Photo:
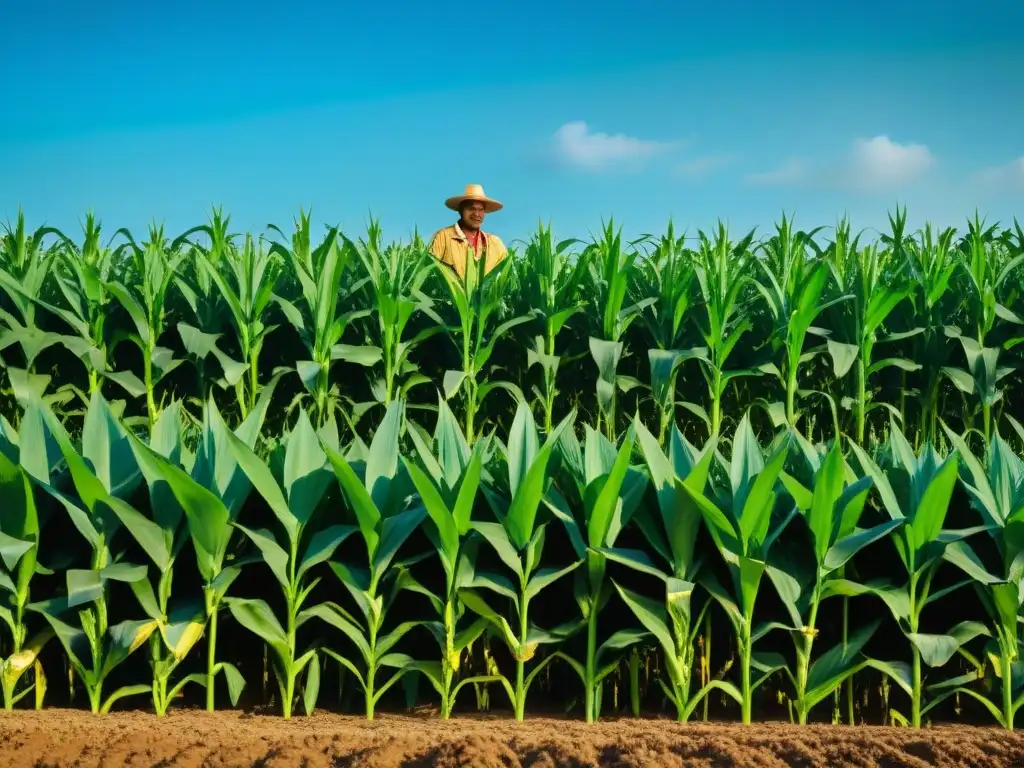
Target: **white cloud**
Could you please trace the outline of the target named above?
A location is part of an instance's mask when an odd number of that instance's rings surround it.
[[[676,143],[646,140],[621,134],[610,135],[606,133],[591,131],[584,121],[574,121],[562,125],[554,134],[555,148],[561,160],[589,169],[604,168],[612,164],[641,161],[674,147]]]
[[[790,186],[799,183],[807,178],[808,170],[806,162],[799,158],[792,158],[775,170],[748,174],[746,178],[747,183],[759,186]]]
[[[745,178],[749,184],[764,186],[791,186],[799,184],[809,184],[817,186],[860,189],[864,191],[887,189],[909,183],[920,178],[935,166],[935,158],[926,146],[914,143],[900,144],[883,135],[868,139],[857,138],[846,156],[830,163],[812,165],[802,158],[792,158],[775,170],[750,174]]]
[[[975,175],[975,181],[985,186],[996,190],[1019,189],[1024,189],[1024,154],[1022,156],[1006,164],[984,168]]]
[[[704,176],[709,172],[733,163],[736,159],[735,155],[729,154],[720,154],[695,158],[694,160],[681,164],[677,169],[678,175],[688,178],[699,178]]]
[[[919,178],[934,166],[935,160],[928,148],[921,144],[902,144],[892,141],[888,136],[880,135],[870,139],[860,138],[854,141],[851,159],[847,176],[850,183],[855,186],[879,188],[906,184]]]

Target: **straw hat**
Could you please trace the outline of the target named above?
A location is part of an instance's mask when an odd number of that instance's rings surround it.
[[[455,196],[448,198],[445,202],[446,207],[457,212],[462,203],[469,200],[482,202],[485,207],[485,212],[489,213],[502,210],[503,204],[486,196],[482,186],[478,184],[467,184],[463,195]]]

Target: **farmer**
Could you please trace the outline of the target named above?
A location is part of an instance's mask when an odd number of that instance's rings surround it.
[[[507,256],[507,249],[497,235],[482,232],[481,226],[486,214],[498,211],[503,207],[501,203],[486,196],[481,185],[468,184],[464,194],[448,198],[445,203],[446,207],[459,213],[460,217],[457,222],[436,232],[430,246],[431,253],[444,264],[453,268],[460,278],[465,278],[470,253],[477,262],[484,256],[484,273],[489,272]]]

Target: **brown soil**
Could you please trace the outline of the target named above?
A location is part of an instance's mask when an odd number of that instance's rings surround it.
[[[376,766],[478,766],[483,767],[546,766],[744,766],[828,766],[954,766],[997,767],[1024,766],[1024,735],[1010,735],[996,729],[946,726],[917,731],[872,727],[796,727],[786,724],[681,726],[665,720],[614,720],[591,726],[575,721],[536,718],[519,725],[504,718],[460,716],[445,724],[433,718],[385,715],[370,724],[356,717],[321,714],[284,721],[278,717],[229,712],[176,711],[161,720],[143,712],[96,716],[73,710],[0,713],[0,766]]]

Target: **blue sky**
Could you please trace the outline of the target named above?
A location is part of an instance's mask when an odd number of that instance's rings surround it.
[[[691,232],[725,218],[733,229],[769,230],[784,209],[806,226],[830,225],[847,212],[856,227],[882,227],[896,202],[907,204],[912,223],[962,224],[976,207],[991,220],[1024,219],[1024,5],[1017,0],[861,2],[591,2],[580,6],[560,0],[451,4],[417,2],[292,4],[259,2],[80,3],[39,1],[6,9],[0,60],[5,82],[5,114],[0,123],[0,221],[14,218],[21,204],[32,227],[45,222],[75,233],[86,210],[95,210],[109,233],[122,226],[143,230],[154,218],[175,233],[205,220],[212,205],[223,205],[236,229],[260,230],[270,221],[287,229],[300,206],[312,207],[314,217],[359,232],[370,213],[381,216],[387,236],[406,237],[416,225],[425,234],[451,221],[442,200],[475,182],[507,205],[484,225],[509,240],[526,235],[541,219],[550,220],[559,236],[586,236],[611,215],[631,233],[662,231],[670,218]]]

